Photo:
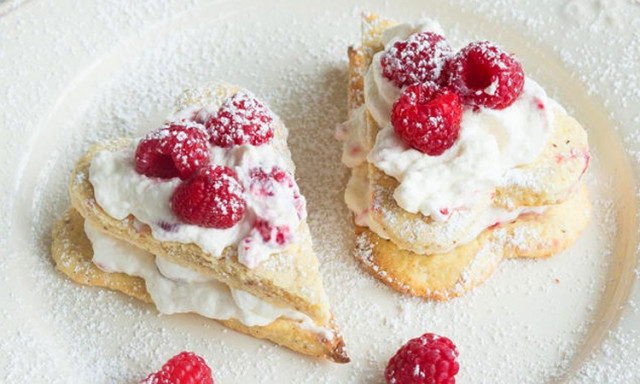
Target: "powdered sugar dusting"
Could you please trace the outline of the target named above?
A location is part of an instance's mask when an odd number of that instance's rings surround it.
[[[357,40],[359,12],[370,8],[341,2],[325,12],[326,4],[262,4],[239,1],[228,7],[220,3],[112,1],[97,9],[92,2],[75,2],[73,15],[66,3],[43,0],[24,5],[51,17],[36,17],[22,12],[19,22],[0,16],[0,56],[22,64],[0,66],[1,99],[7,102],[0,122],[9,136],[0,174],[4,186],[21,184],[1,195],[0,207],[10,214],[0,222],[0,232],[17,235],[2,241],[16,251],[0,258],[0,299],[3,322],[0,369],[8,380],[60,382],[137,382],[183,348],[202,354],[212,367],[217,382],[282,382],[283,378],[293,383],[344,382],[381,382],[385,363],[402,343],[427,331],[447,335],[460,349],[460,382],[489,383],[501,382],[540,383],[561,376],[588,330],[607,281],[606,271],[619,260],[616,237],[633,227],[635,200],[627,199],[624,162],[607,148],[617,148],[605,121],[588,119],[592,100],[602,100],[617,121],[638,124],[640,116],[632,101],[639,99],[638,69],[640,36],[636,32],[620,33],[638,17],[638,4],[623,0],[587,3],[589,17],[576,21],[565,16],[565,2],[540,1],[525,7],[516,0],[435,2],[418,5],[443,21],[451,41],[462,35],[500,40],[508,50],[516,47],[526,69],[585,123],[590,131],[595,157],[587,177],[595,201],[594,220],[576,248],[543,262],[503,262],[485,285],[454,301],[439,304],[396,294],[362,271],[352,256],[353,238],[351,219],[341,200],[347,172],[340,166],[340,145],[332,138],[332,126],[346,118],[346,45]],[[136,136],[158,126],[182,90],[217,78],[248,87],[265,100],[291,129],[290,141],[301,190],[308,197],[309,219],[329,296],[353,361],[344,367],[304,358],[276,346],[227,330],[197,315],[159,316],[152,307],[110,291],[74,285],[53,269],[48,252],[50,226],[67,205],[66,186],[72,165],[91,143],[118,136]],[[638,382],[639,332],[613,331],[602,352],[606,359],[589,362],[573,379],[573,383]],[[558,62],[554,56],[538,69],[536,41],[554,48],[570,76],[553,77]],[[508,33],[484,31],[486,25],[518,25],[527,37],[525,44],[510,44]],[[49,55],[47,49],[27,43],[33,34],[52,50],[50,71],[44,74],[30,57]],[[89,74],[75,81],[53,115],[44,115],[81,70],[96,61]],[[415,20],[417,5],[400,10],[380,5],[401,20]],[[25,149],[17,144],[30,134],[35,135],[29,160],[15,166]],[[640,134],[630,129],[620,130],[630,148],[638,148]],[[623,315],[622,324],[637,322],[637,303],[632,303]],[[585,84],[585,92],[599,97],[584,97],[573,84]],[[90,28],[97,19],[103,28]],[[230,13],[247,7],[252,11]]]
[[[273,113],[250,93],[245,91],[241,91],[234,94],[223,102],[216,114],[206,123],[211,135],[211,139],[213,143],[224,147],[235,145],[241,145],[247,143],[258,146],[268,142],[273,136],[273,126],[274,118]]]
[[[424,32],[411,35],[408,39],[399,41],[393,44],[380,59],[384,76],[393,81],[396,86],[401,87],[417,83],[441,82],[444,69],[447,62],[451,57],[453,53],[450,45],[443,36],[429,32]]]

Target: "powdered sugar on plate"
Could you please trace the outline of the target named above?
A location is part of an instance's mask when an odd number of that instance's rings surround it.
[[[114,1],[104,4],[34,1],[0,18],[0,98],[6,107],[0,119],[8,144],[4,144],[0,178],[7,189],[0,199],[0,208],[8,213],[0,222],[1,242],[9,251],[0,258],[0,312],[5,330],[0,331],[0,369],[7,381],[90,382],[135,382],[160,366],[169,357],[186,348],[202,354],[212,366],[216,382],[381,382],[386,361],[404,341],[428,331],[446,335],[460,347],[460,382],[489,383],[503,382],[538,383],[562,378],[578,358],[578,375],[571,375],[574,383],[639,381],[637,366],[640,353],[640,335],[630,327],[638,323],[637,286],[624,310],[620,327],[606,331],[617,314],[606,302],[624,304],[635,266],[637,189],[628,159],[640,163],[640,135],[629,128],[640,121],[634,102],[640,98],[640,31],[623,32],[620,25],[639,26],[639,5],[625,0],[589,3],[584,17],[571,18],[571,1],[542,1],[524,7],[516,0],[413,3],[394,10],[392,4],[366,6],[340,2],[316,4],[231,2],[227,3]],[[578,245],[547,261],[504,261],[486,284],[459,299],[439,304],[394,293],[361,270],[352,254],[355,241],[349,214],[341,199],[348,172],[340,165],[341,145],[333,139],[333,126],[346,118],[346,48],[359,35],[359,12],[370,9],[390,12],[398,20],[414,20],[418,14],[438,18],[448,31],[449,39],[463,41],[476,37],[495,39],[522,59],[526,71],[587,126],[594,156],[587,178],[594,201],[594,218]],[[55,271],[49,257],[50,227],[68,204],[66,186],[72,165],[92,143],[119,136],[133,137],[158,127],[182,90],[215,79],[245,86],[266,101],[288,126],[298,182],[308,201],[309,220],[327,291],[354,362],[343,366],[312,360],[227,329],[196,315],[159,316],[153,307],[104,289],[77,286]],[[596,345],[600,331],[609,334],[602,351],[584,366],[580,353],[591,354],[582,341]],[[624,148],[613,135],[616,121]],[[601,15],[613,12],[618,21]]]

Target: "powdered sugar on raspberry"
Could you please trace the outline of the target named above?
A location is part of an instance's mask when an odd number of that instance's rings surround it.
[[[468,105],[496,109],[503,109],[509,107],[522,93],[525,80],[525,75],[521,65],[516,57],[506,52],[494,43],[486,41],[470,43],[457,53],[450,63],[449,70],[449,81],[451,85],[465,101]],[[539,104],[543,107],[538,109],[544,109],[544,104]]]

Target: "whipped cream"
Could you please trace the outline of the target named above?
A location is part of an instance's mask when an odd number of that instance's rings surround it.
[[[333,338],[333,331],[316,325],[308,316],[291,308],[281,307],[267,302],[247,292],[231,288],[211,277],[179,265],[159,256],[154,255],[118,239],[110,237],[100,232],[85,221],[85,231],[92,244],[94,253],[93,262],[100,269],[109,273],[118,272],[143,278],[145,282],[146,288],[159,312],[167,314],[194,312],[206,317],[219,320],[235,319],[247,326],[266,326],[281,317],[296,321],[300,328],[318,333],[329,339]]]
[[[374,55],[372,63],[366,74],[364,84],[367,108],[382,129],[378,133],[374,147],[368,155],[367,160],[388,175],[396,179],[400,184],[393,194],[399,206],[409,212],[422,214],[440,221],[446,220],[449,213],[459,209],[471,209],[490,205],[492,191],[499,185],[508,170],[534,161],[544,148],[553,127],[553,118],[550,101],[543,89],[533,80],[526,78],[522,94],[511,106],[501,110],[464,108],[459,137],[455,144],[439,156],[430,156],[412,148],[396,134],[390,122],[391,108],[403,90],[383,77],[380,61],[382,51]],[[389,42],[407,38],[408,34],[425,31],[438,32],[439,26],[429,23],[422,23],[416,26],[400,26],[385,31],[385,39]]]
[[[366,128],[366,113],[365,106],[363,105],[351,112],[350,117],[346,122],[337,125],[335,135],[336,139],[344,142],[342,155],[341,159],[344,164],[351,168],[353,168],[365,162],[368,153],[370,149],[366,139],[367,135]]]
[[[496,186],[503,185],[510,171],[535,160],[544,148],[553,128],[553,109],[557,105],[536,82],[526,77],[523,93],[510,107],[500,110],[467,108],[463,113],[459,138],[453,146],[439,156],[429,156],[411,148],[396,134],[390,122],[391,108],[403,90],[384,77],[380,60],[382,51],[374,55],[364,79],[365,105],[351,112],[349,120],[337,127],[336,137],[344,142],[342,161],[353,170],[345,192],[345,199],[357,225],[366,226],[383,238],[390,238],[384,228],[371,217],[372,191],[366,164],[372,164],[399,182],[393,196],[400,207],[409,212],[422,214],[445,224],[443,231],[450,226],[465,227],[464,231],[456,231],[455,245],[464,244],[476,238],[481,232],[495,224],[509,222],[524,214],[542,214],[548,207],[518,207],[514,209],[504,209],[491,205]],[[438,23],[431,20],[423,20],[414,24],[401,24],[385,31],[381,39],[385,48],[418,32],[432,32],[445,35]],[[381,128],[372,147],[367,145],[365,136],[367,129],[365,117],[367,110]],[[362,151],[367,153],[364,161]]]
[[[266,195],[257,188],[249,172],[258,168],[268,173],[275,169],[288,171],[292,176],[293,166],[291,161],[280,155],[272,145],[253,146],[248,144],[226,148],[209,146],[210,164],[226,166],[234,170],[245,189],[246,210],[242,220],[229,229],[206,228],[181,222],[170,207],[170,199],[180,182],[178,178],[166,180],[148,177],[135,172],[134,156],[139,138],[120,150],[104,150],[97,152],[91,162],[89,179],[93,186],[97,203],[111,216],[121,220],[131,215],[151,228],[152,236],[158,240],[197,244],[204,252],[219,258],[226,247],[242,245],[238,250],[238,260],[252,269],[272,254],[283,250],[292,242],[295,232],[306,215],[305,201],[292,177],[284,184],[273,182],[273,193]],[[254,226],[257,220],[268,223],[271,227],[284,229],[288,235],[283,241],[277,242],[274,235],[266,242]],[[192,114],[194,110],[187,110],[185,114]]]
[[[347,184],[344,197],[348,208],[354,213],[354,221],[356,225],[370,228],[381,237],[385,239],[391,238],[379,223],[372,219],[370,212],[372,204],[372,196],[368,174],[368,166],[360,166],[353,169],[352,174]]]

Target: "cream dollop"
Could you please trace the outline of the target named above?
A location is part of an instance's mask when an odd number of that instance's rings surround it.
[[[412,148],[396,134],[391,124],[387,124],[377,135],[376,142],[367,160],[400,183],[393,196],[399,206],[412,213],[421,213],[439,220],[445,220],[450,212],[459,209],[467,209],[490,204],[489,196],[500,183],[508,170],[534,161],[543,149],[552,129],[552,117],[550,104],[544,91],[537,83],[527,77],[522,95],[510,106],[502,110],[482,108],[475,110],[468,108],[464,110],[459,136],[454,145],[439,156],[430,156]]]
[[[118,272],[143,278],[146,288],[159,312],[166,314],[194,312],[209,318],[220,320],[236,319],[247,326],[266,326],[281,317],[297,321],[300,328],[317,332],[331,340],[334,334],[331,330],[318,326],[307,315],[290,308],[275,306],[247,292],[230,288],[214,278],[181,266],[159,256],[155,256],[150,253],[117,239],[104,235],[85,221],[85,231],[93,247],[93,263],[101,269],[108,273]]]
[[[392,106],[403,91],[383,76],[380,60],[381,51],[374,56],[364,79],[365,106],[380,127],[374,147],[368,155],[367,160],[400,183],[393,196],[401,208],[413,213],[421,213],[441,221],[446,219],[449,213],[457,209],[467,209],[490,204],[489,196],[508,170],[532,162],[541,152],[549,136],[553,125],[550,101],[543,89],[531,79],[526,78],[523,93],[510,107],[501,110],[464,108],[458,141],[440,156],[429,156],[411,148],[395,133],[390,121]],[[385,31],[382,39],[386,49],[396,41],[408,38],[411,34],[426,31],[444,34],[437,22],[424,21],[416,24],[401,24]]]

